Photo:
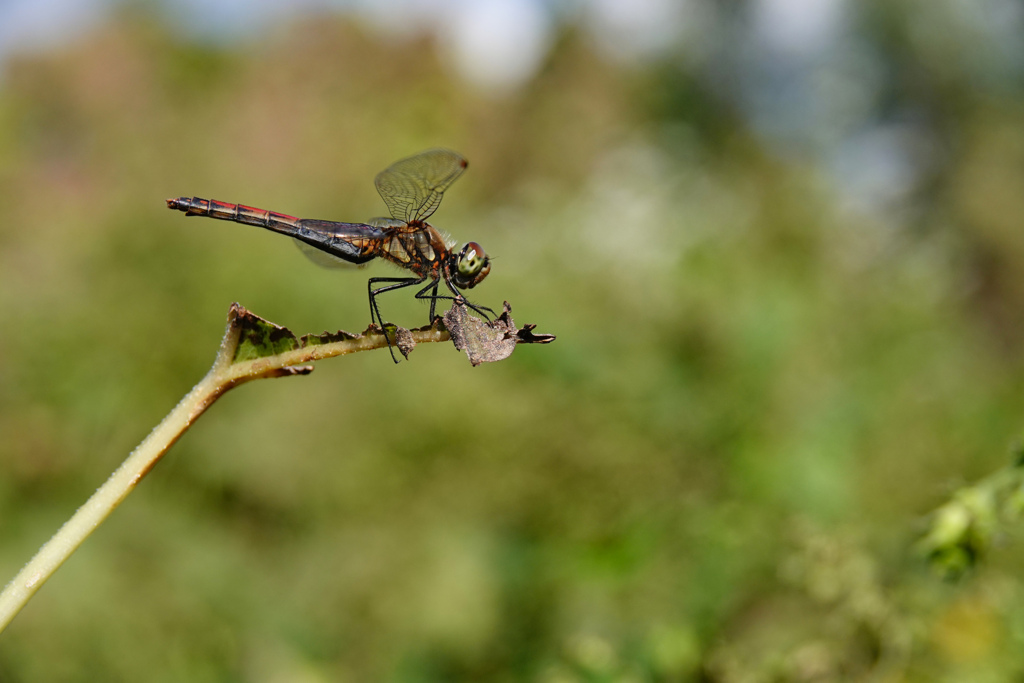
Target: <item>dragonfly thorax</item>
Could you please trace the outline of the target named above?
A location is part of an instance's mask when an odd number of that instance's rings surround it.
[[[435,273],[450,253],[442,237],[433,227],[423,223],[417,231],[400,230],[392,231],[381,240],[378,247],[378,254],[400,267],[410,270],[420,276]]]

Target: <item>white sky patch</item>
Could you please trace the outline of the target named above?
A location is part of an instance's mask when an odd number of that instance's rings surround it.
[[[17,51],[43,51],[60,45],[98,24],[104,19],[110,8],[108,0],[0,0],[0,60]]]
[[[755,36],[767,48],[778,53],[799,56],[812,55],[826,50],[845,25],[846,0],[753,0],[752,9]]]
[[[174,18],[178,25],[190,34],[216,38],[223,37],[234,38],[254,31],[265,30],[267,26],[279,21],[314,10],[325,3],[308,0],[296,0],[290,3],[279,0],[177,0],[162,3],[162,11]]]
[[[357,0],[356,4],[361,17],[382,33],[395,36],[405,36],[421,34],[426,30],[432,30],[452,14],[453,0]]]
[[[877,126],[847,140],[840,148],[834,166],[833,172],[847,208],[871,215],[882,215],[903,203],[916,186],[922,170],[932,163],[933,152],[923,134],[911,125],[901,124],[890,124]]]
[[[551,44],[553,28],[551,15],[539,0],[467,0],[452,4],[448,16],[436,28],[452,63],[460,75],[471,83],[489,91],[504,91],[513,89],[526,83],[537,73],[547,55]]]
[[[687,20],[692,18],[698,8],[693,0],[587,0],[584,6],[585,23],[598,41],[599,49],[619,59],[631,59],[655,56],[671,48],[678,40]]]
[[[316,0],[175,0],[162,3],[162,11],[185,33],[198,36],[229,39],[257,32],[305,13],[354,11],[383,33],[398,36],[430,32],[437,36],[453,69],[467,81],[490,91],[506,91],[522,85],[534,76],[545,60],[552,41],[554,18],[542,0]],[[45,50],[69,41],[109,18],[116,0],[0,0],[0,62],[14,51]]]

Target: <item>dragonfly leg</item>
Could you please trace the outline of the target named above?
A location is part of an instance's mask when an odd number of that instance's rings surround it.
[[[490,321],[491,317],[497,317],[497,315],[493,309],[485,306],[479,306],[462,297],[462,301],[468,307],[483,316],[485,320]]]
[[[416,294],[416,298],[423,299],[430,299],[431,303],[431,321],[433,321],[436,302],[439,300],[449,300],[461,302],[487,319],[490,319],[485,311],[489,312],[491,316],[496,316],[495,312],[491,309],[487,307],[478,306],[469,301],[450,283],[445,282],[455,296],[442,295],[438,294],[439,280],[435,280]],[[428,290],[432,293],[427,294]]]
[[[399,362],[394,353],[390,339],[387,335],[387,331],[376,300],[377,295],[385,292],[419,284],[424,281],[427,277],[415,278],[397,278],[377,277],[368,279],[368,290],[371,315],[371,323],[379,323],[387,341],[389,350],[395,363]],[[391,283],[381,287],[373,288],[376,283]]]
[[[465,296],[445,277],[445,283],[448,288],[455,296],[440,295],[436,294],[436,289],[433,299],[439,299],[450,300],[463,303],[468,307],[482,316],[489,321],[488,312],[493,318],[498,316],[491,308],[474,304],[464,297]]]
[[[435,279],[425,287],[415,294],[415,298],[420,299],[430,299],[430,323],[433,324],[436,316],[436,302],[439,297],[438,297],[437,293],[439,285],[439,280]],[[429,295],[425,294],[429,291],[431,292]]]

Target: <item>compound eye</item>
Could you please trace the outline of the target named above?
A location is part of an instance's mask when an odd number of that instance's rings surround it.
[[[472,278],[478,275],[488,264],[488,257],[480,245],[474,242],[469,242],[463,249],[458,262],[458,271],[460,275],[466,278]]]

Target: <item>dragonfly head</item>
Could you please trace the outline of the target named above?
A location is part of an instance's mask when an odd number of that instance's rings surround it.
[[[472,288],[478,284],[486,277],[490,270],[490,263],[487,255],[480,245],[474,242],[470,242],[465,245],[457,256],[456,267],[453,276],[454,284],[461,289]]]

